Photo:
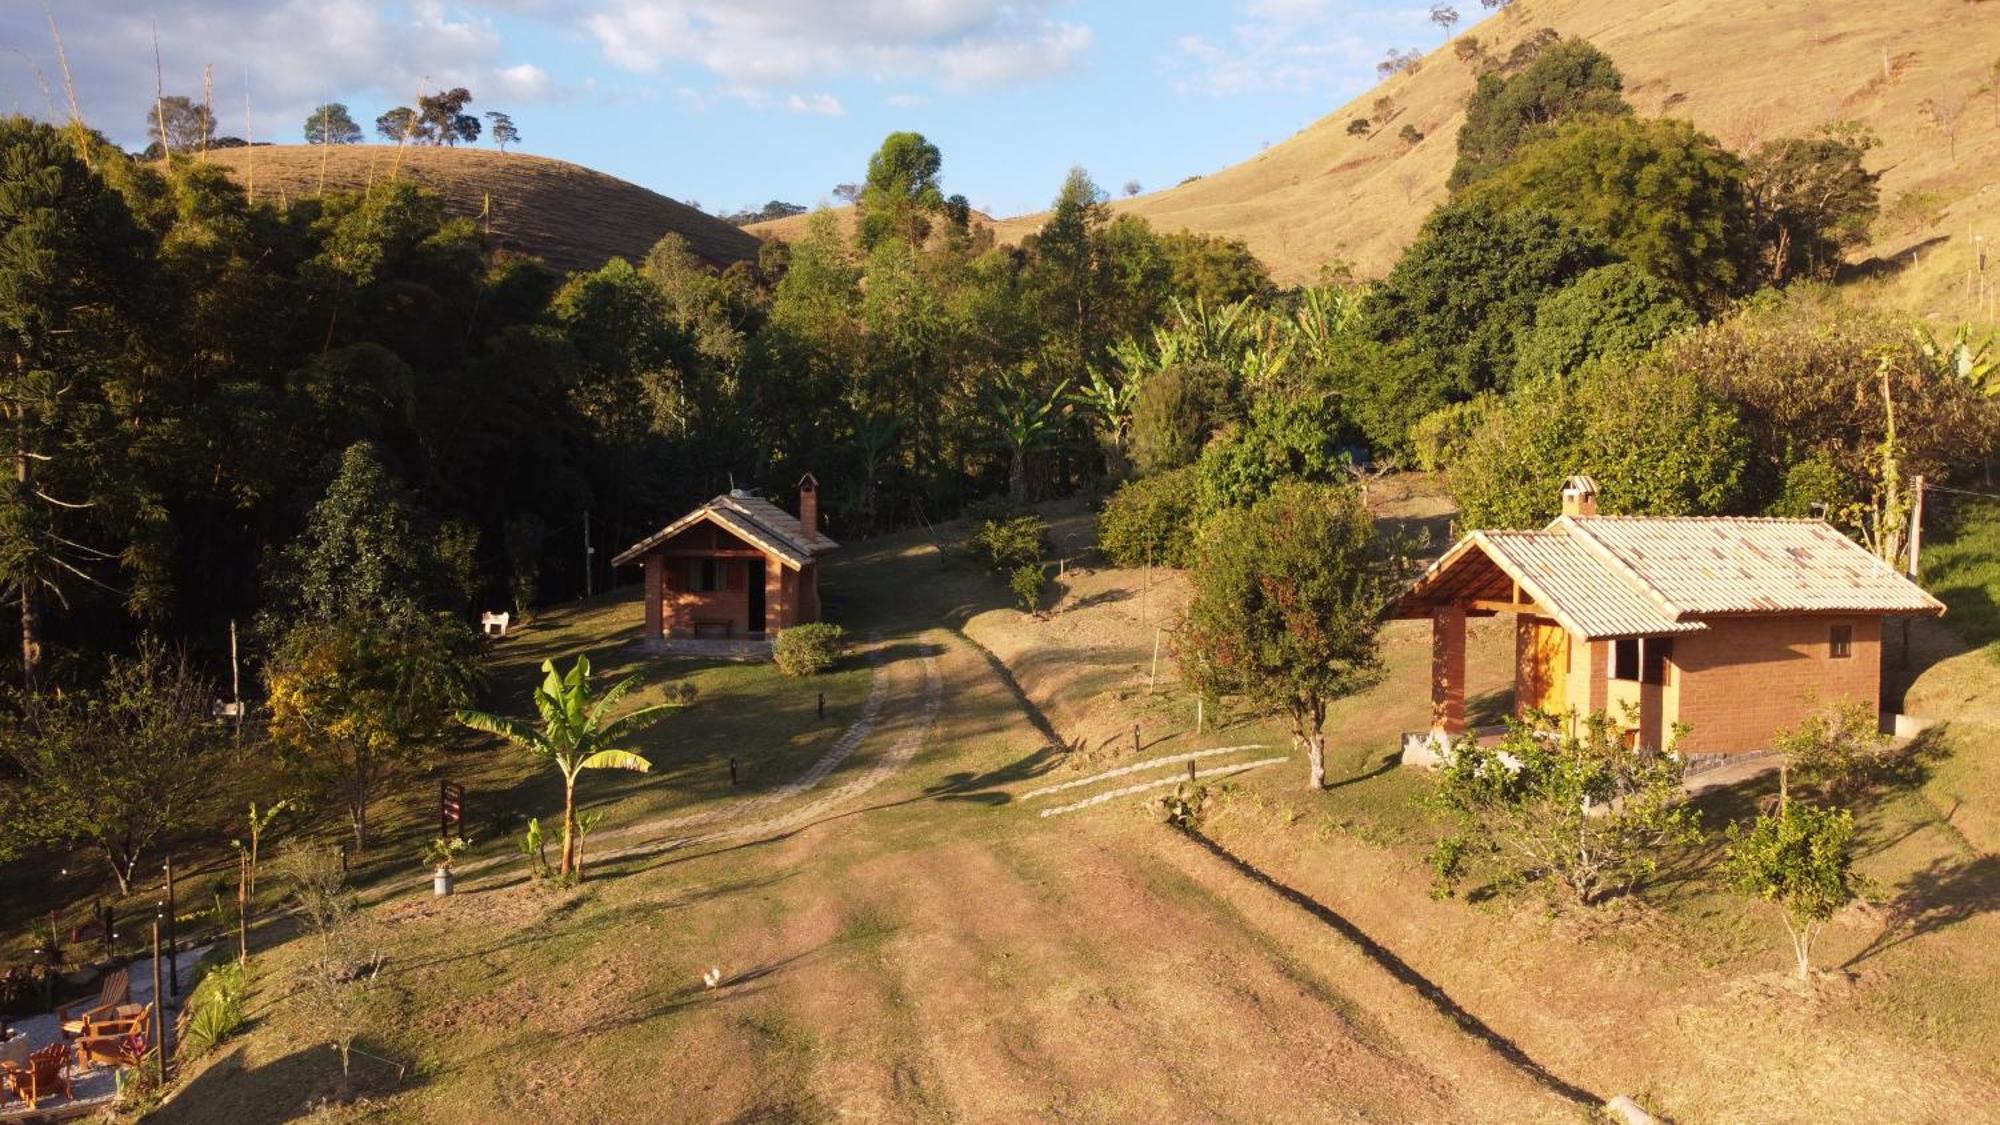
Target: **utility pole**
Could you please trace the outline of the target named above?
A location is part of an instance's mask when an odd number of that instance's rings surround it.
[[[593,581],[592,558],[594,554],[590,531],[590,513],[585,509],[583,516],[584,573],[585,581],[585,593],[587,599],[593,595]]]

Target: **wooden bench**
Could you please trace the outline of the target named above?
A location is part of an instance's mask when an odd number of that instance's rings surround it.
[[[691,624],[695,639],[728,639],[733,637],[734,619],[694,619]]]

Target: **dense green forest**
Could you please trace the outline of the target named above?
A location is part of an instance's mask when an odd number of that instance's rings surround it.
[[[472,694],[469,621],[475,610],[569,598],[614,582],[605,560],[693,503],[733,485],[784,495],[806,470],[822,481],[831,534],[846,538],[940,520],[984,499],[1026,500],[1123,485],[1105,512],[1105,548],[1120,560],[1179,561],[1206,517],[1254,502],[1286,479],[1343,482],[1393,464],[1443,470],[1470,525],[1532,525],[1550,516],[1563,475],[1590,471],[1610,512],[1826,514],[1888,554],[1901,537],[1911,473],[1941,480],[1983,471],[1995,435],[1990,338],[1853,310],[1827,286],[1878,208],[1866,134],[1840,125],[1735,154],[1683,122],[1635,115],[1608,58],[1549,32],[1492,66],[1471,98],[1450,200],[1383,281],[1362,285],[1333,263],[1317,285],[1280,291],[1242,244],[1117,217],[1081,168],[1063,182],[1043,227],[1016,246],[999,246],[944,183],[942,153],[917,133],[894,133],[869,160],[852,225],[821,212],[801,239],[718,273],[671,236],[645,258],[567,277],[486,247],[480,228],[413,183],[386,178],[364,193],[251,203],[218,167],[192,159],[141,162],[88,133],[12,118],[0,123],[0,372],[15,469],[0,492],[0,580],[22,629],[8,680],[20,686],[0,790],[23,791],[52,739],[106,740],[149,706],[188,708],[185,676],[223,674],[231,621],[272,690],[272,736],[301,753],[347,738],[350,774],[436,744],[449,709]],[[55,688],[104,702],[105,714],[41,704]]]

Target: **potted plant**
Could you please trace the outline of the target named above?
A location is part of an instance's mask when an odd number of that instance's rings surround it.
[[[463,836],[453,837],[437,837],[425,852],[425,861],[433,870],[434,895],[441,897],[454,894],[454,880],[453,867],[456,855],[468,847],[469,843]]]

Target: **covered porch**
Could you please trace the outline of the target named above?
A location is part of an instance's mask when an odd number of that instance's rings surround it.
[[[1597,583],[1580,616],[1577,595],[1565,585],[1590,582],[1588,560],[1564,557],[1574,549],[1533,533],[1479,532],[1466,539],[1431,567],[1396,606],[1395,617],[1429,621],[1431,648],[1431,727],[1405,736],[1405,755],[1421,759],[1467,734],[1496,739],[1505,728],[1472,729],[1467,721],[1467,621],[1477,618],[1511,618],[1515,716],[1537,710],[1576,721],[1600,711],[1611,717],[1636,745],[1658,748],[1668,743],[1679,704],[1673,668],[1673,636],[1700,626],[1674,622],[1650,606],[1630,604],[1630,593]]]

